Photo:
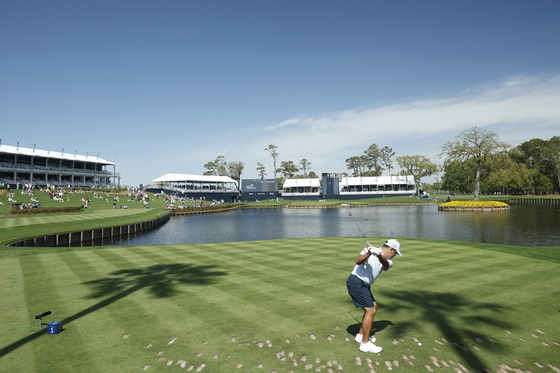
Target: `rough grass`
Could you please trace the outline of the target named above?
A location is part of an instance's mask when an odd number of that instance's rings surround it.
[[[437,240],[401,239],[404,256],[396,258],[394,268],[380,276],[373,289],[380,307],[374,323],[378,344],[385,348],[380,355],[360,353],[353,339],[361,316],[346,293],[345,281],[363,244],[360,238],[325,238],[160,246],[57,248],[48,252],[0,258],[3,285],[0,289],[0,310],[3,326],[0,330],[0,358],[2,371],[63,372],[147,371],[260,372],[318,371],[322,372],[457,371],[470,372],[511,368],[520,371],[558,371],[560,351],[557,299],[560,295],[560,271],[557,263],[539,259],[539,248],[523,248],[535,258],[518,255],[506,245],[476,245]],[[34,324],[34,316],[47,310],[54,312],[44,322],[61,321],[64,329],[60,335],[47,335],[45,328],[10,328]],[[383,242],[381,237],[370,242]]]

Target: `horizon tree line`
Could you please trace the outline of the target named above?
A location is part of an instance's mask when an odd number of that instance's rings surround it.
[[[501,141],[495,132],[475,126],[461,132],[453,139],[442,145],[440,157],[445,156],[442,166],[421,155],[406,155],[397,157],[393,160],[395,153],[390,146],[380,147],[376,144],[372,144],[360,155],[348,157],[345,161],[348,172],[338,173],[342,176],[380,176],[387,169],[390,175],[395,161],[400,168],[399,175],[413,175],[418,192],[422,186],[422,179],[443,171],[441,182],[436,183],[439,187],[452,193],[473,194],[475,200],[479,200],[480,194],[545,194],[558,193],[560,189],[560,136],[555,136],[548,140],[533,139],[513,147]],[[311,162],[305,158],[296,163],[290,160],[279,161],[278,145],[270,144],[264,149],[273,160],[273,177],[281,182],[289,178],[319,178],[317,174],[310,170]],[[238,190],[244,163],[239,161],[227,163],[224,156],[219,156],[214,160],[203,165],[207,170],[204,175],[228,176],[235,180]],[[265,166],[258,161],[256,169],[261,180],[267,175]]]

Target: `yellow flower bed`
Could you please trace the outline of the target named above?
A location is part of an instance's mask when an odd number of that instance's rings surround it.
[[[452,202],[447,202],[440,205],[440,206],[445,207],[477,207],[481,208],[488,207],[505,207],[509,205],[505,203],[497,201],[450,201]]]

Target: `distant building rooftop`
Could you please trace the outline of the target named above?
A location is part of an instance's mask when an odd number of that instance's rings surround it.
[[[173,173],[168,173],[164,175],[153,180],[153,183],[163,183],[186,182],[184,181],[193,182],[214,182],[231,183],[235,183],[235,180],[227,176],[200,175],[185,174]]]
[[[84,162],[91,162],[114,166],[116,164],[114,163],[99,157],[98,156],[84,155],[73,153],[69,153],[60,151],[44,150],[32,148],[19,147],[0,144],[0,152],[15,155],[35,156],[55,159],[72,160],[76,160]]]

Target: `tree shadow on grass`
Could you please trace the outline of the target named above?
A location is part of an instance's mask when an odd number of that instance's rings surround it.
[[[167,264],[165,265],[155,265],[144,268],[114,271],[110,277],[83,283],[93,287],[93,293],[86,298],[94,299],[108,297],[89,307],[72,315],[61,321],[63,326],[112,304],[121,299],[142,289],[146,289],[154,298],[166,298],[178,293],[177,285],[191,285],[202,286],[209,285],[215,282],[217,277],[227,275],[222,271],[217,271],[215,266],[184,264]],[[46,327],[39,331],[0,349],[0,358],[46,333]]]
[[[444,338],[450,343],[458,356],[475,371],[484,371],[487,367],[481,357],[476,354],[470,347],[465,345],[465,340],[472,339],[476,337],[490,339],[490,337],[481,332],[488,326],[504,328],[511,328],[513,324],[505,320],[502,314],[509,308],[502,305],[494,303],[475,302],[452,293],[439,293],[426,290],[422,291],[407,291],[379,292],[385,300],[380,306],[387,313],[409,311],[412,316],[421,318],[421,323],[430,323],[436,327]],[[396,338],[417,331],[419,322],[415,320],[399,321],[390,331]],[[505,348],[495,342],[489,349],[498,350]]]
[[[93,293],[87,298],[98,298],[113,294],[117,295],[122,294],[127,295],[140,289],[146,289],[154,297],[159,298],[170,297],[177,293],[176,285],[195,285],[200,286],[209,285],[215,282],[216,277],[225,275],[227,273],[220,271],[215,271],[215,266],[206,266],[187,264],[167,264],[163,265],[155,265],[145,268],[138,268],[125,270],[121,270],[113,272],[110,277],[84,283],[93,287]]]

